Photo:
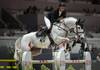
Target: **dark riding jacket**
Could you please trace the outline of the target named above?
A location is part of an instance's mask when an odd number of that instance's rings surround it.
[[[60,21],[57,19],[61,18],[65,18],[66,16],[66,11],[61,12],[61,15],[59,15],[59,9],[55,10],[55,11],[48,14],[48,18],[50,19],[51,23],[58,22]]]
[[[55,21],[58,21],[59,18],[65,18],[66,16],[66,11],[61,12],[61,15],[59,15],[59,10],[58,8],[55,12],[54,10],[54,17]]]

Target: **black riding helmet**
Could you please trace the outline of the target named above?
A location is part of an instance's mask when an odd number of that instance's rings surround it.
[[[61,6],[64,7],[66,6],[65,3],[61,2],[59,5],[60,8]]]

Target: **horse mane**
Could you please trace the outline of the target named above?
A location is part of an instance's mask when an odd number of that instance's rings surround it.
[[[64,22],[67,23],[65,22],[70,23],[76,23],[78,21],[77,18],[73,17],[67,17],[69,18],[64,18]]]

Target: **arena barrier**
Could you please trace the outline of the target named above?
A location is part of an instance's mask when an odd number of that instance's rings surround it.
[[[18,70],[18,66],[16,65],[15,64],[16,60],[12,59],[0,59],[0,70],[6,70],[10,69],[11,70]]]
[[[65,55],[64,51],[60,51],[62,52],[58,52],[54,53],[56,54],[56,56],[54,55],[55,56],[54,59],[55,60],[32,60],[32,63],[35,64],[50,64],[51,63],[55,65],[54,68],[54,70],[66,70],[66,64],[69,63],[78,64],[76,63],[81,63],[85,64],[85,70],[91,70],[91,56],[89,52],[84,52],[84,60],[65,60],[65,56],[64,53]],[[61,56],[57,57],[57,56],[58,55],[57,54]]]

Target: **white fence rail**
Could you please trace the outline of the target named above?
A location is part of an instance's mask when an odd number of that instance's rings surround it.
[[[83,60],[60,60],[62,61],[54,60],[32,60],[32,63],[35,64],[46,64],[58,62],[63,63],[87,63],[87,61]],[[88,60],[88,62],[89,62],[89,61]]]
[[[89,53],[86,52],[87,57],[86,55],[84,58],[86,59],[82,60],[61,60],[66,57],[64,56],[62,57],[58,59],[58,58],[53,59],[55,60],[32,60],[32,63],[35,64],[55,64],[54,70],[57,70],[57,68],[58,70],[57,65],[59,65],[59,70],[66,70],[66,66],[67,62],[69,65],[70,63],[73,64],[84,64],[85,66],[85,70],[91,70],[91,58],[90,60],[91,56],[90,58]],[[62,54],[61,53],[61,55],[62,55]],[[89,59],[88,60],[88,58],[89,58]],[[62,65],[63,65],[63,66],[62,67]]]

